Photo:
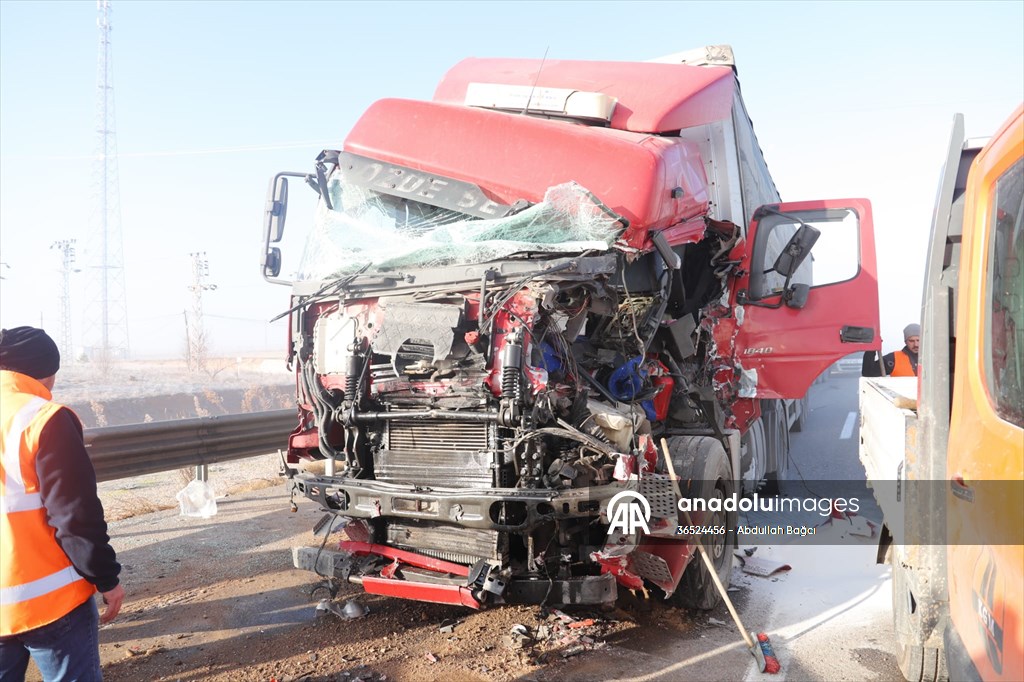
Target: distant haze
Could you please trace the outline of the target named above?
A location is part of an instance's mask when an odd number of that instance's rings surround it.
[[[266,183],[277,170],[308,170],[321,148],[338,146],[368,104],[385,96],[428,100],[447,69],[467,56],[608,60],[643,60],[708,44],[729,43],[735,51],[743,95],[783,200],[866,197],[874,204],[879,259],[884,350],[902,346],[901,329],[919,316],[923,267],[934,196],[954,114],[964,112],[969,136],[990,136],[1024,97],[1024,2],[547,3],[113,2],[112,35],[120,181],[120,201],[131,348],[134,357],[183,357],[185,350],[184,310],[191,308],[189,253],[206,252],[213,290],[204,294],[205,321],[212,353],[223,355],[285,351],[287,325],[266,321],[288,307],[288,289],[264,283],[257,269]],[[57,240],[78,239],[80,269],[88,262],[89,222],[96,200],[91,162],[95,143],[97,28],[94,2],[17,2],[6,0],[0,4],[0,263],[0,325],[41,324],[57,336],[60,320]],[[71,274],[74,345],[82,345],[85,271]]]

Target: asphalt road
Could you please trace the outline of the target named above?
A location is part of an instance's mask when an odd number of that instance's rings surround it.
[[[903,682],[896,663],[891,614],[891,585],[889,565],[876,565],[877,529],[873,538],[854,534],[855,526],[863,530],[862,520],[855,524],[838,518],[818,527],[828,545],[798,541],[758,549],[755,556],[790,564],[793,568],[777,581],[759,579],[758,599],[767,602],[765,626],[783,665],[783,678],[791,680],[879,680]],[[813,385],[809,395],[810,414],[803,432],[791,434],[791,463],[781,487],[783,495],[803,497],[811,490],[821,496],[838,493],[859,499],[859,517],[880,527],[881,514],[865,481],[865,473],[859,461],[858,375],[854,374],[830,374],[820,383]],[[761,679],[761,674],[750,672],[746,679]]]
[[[744,573],[737,560],[732,574],[733,595],[746,629],[769,634],[783,670],[772,679],[756,670],[724,606],[712,613],[711,617],[724,622],[709,640],[706,627],[694,635],[664,639],[655,633],[640,644],[619,644],[606,653],[595,652],[558,671],[559,679],[614,679],[644,682],[659,680],[867,680],[903,682],[895,661],[891,614],[891,586],[889,566],[875,564],[877,538],[853,534],[854,524],[843,519],[827,520],[816,511],[782,517],[784,522],[815,527],[818,536],[812,539],[780,538],[777,544],[757,544],[753,556],[761,560],[789,565],[790,569],[765,578]],[[834,374],[812,387],[809,396],[810,415],[802,432],[791,434],[791,465],[780,485],[782,497],[818,497],[838,493],[859,499],[859,516],[878,525],[881,515],[868,488],[858,456],[858,375]],[[751,513],[741,516],[741,524],[779,523],[779,515]],[[697,622],[708,622],[706,616],[697,615]]]

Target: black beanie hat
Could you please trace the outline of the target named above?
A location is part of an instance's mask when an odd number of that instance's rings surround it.
[[[26,326],[0,330],[0,368],[24,374],[37,379],[42,379],[55,375],[60,367],[60,356],[58,348],[52,338],[43,330]]]

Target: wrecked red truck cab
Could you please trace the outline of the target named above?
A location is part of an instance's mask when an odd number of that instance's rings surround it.
[[[786,468],[789,429],[802,418],[800,400],[815,377],[841,356],[878,347],[878,305],[870,205],[865,199],[782,204],[753,133],[727,47],[717,46],[656,63],[467,60],[448,73],[431,102],[385,99],[369,107],[339,150],[324,150],[309,173],[281,173],[270,183],[262,268],[267,281],[291,285],[289,360],[297,375],[298,422],[288,442],[288,463],[324,459],[323,474],[289,469],[293,493],[313,500],[326,512],[316,531],[346,538],[330,546],[295,549],[294,565],[386,595],[469,606],[508,603],[601,604],[615,600],[617,587],[655,586],[682,605],[711,609],[719,600],[689,537],[677,533],[677,501],[664,459],[667,451],[687,496],[721,500],[777,485]],[[313,187],[317,204],[304,252],[283,278],[282,238],[290,175]],[[737,518],[722,510],[699,519],[718,574],[728,582]]]

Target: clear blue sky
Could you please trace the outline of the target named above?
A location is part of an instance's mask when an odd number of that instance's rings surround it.
[[[112,22],[121,209],[132,354],[179,357],[184,347],[183,310],[189,306],[190,251],[206,251],[217,290],[203,297],[214,351],[228,355],[255,350],[284,348],[284,327],[264,322],[287,306],[287,289],[263,283],[258,271],[260,226],[267,181],[278,170],[307,170],[320,148],[339,145],[361,112],[374,100],[389,96],[428,99],[447,68],[468,55],[565,59],[642,60],[709,44],[732,44],[745,99],[778,189],[785,200],[865,196],[873,202],[880,253],[882,328],[886,351],[901,346],[900,329],[918,316],[925,247],[936,185],[954,113],[963,112],[969,136],[989,136],[1024,98],[1024,2],[801,2],[797,3],[489,2],[338,3],[326,2],[134,2],[114,0]],[[58,332],[59,258],[50,243],[74,237],[84,249],[94,200],[92,186],[98,34],[95,2],[0,2],[0,262],[0,325],[40,324]],[[81,343],[85,272],[72,276],[75,341]]]

